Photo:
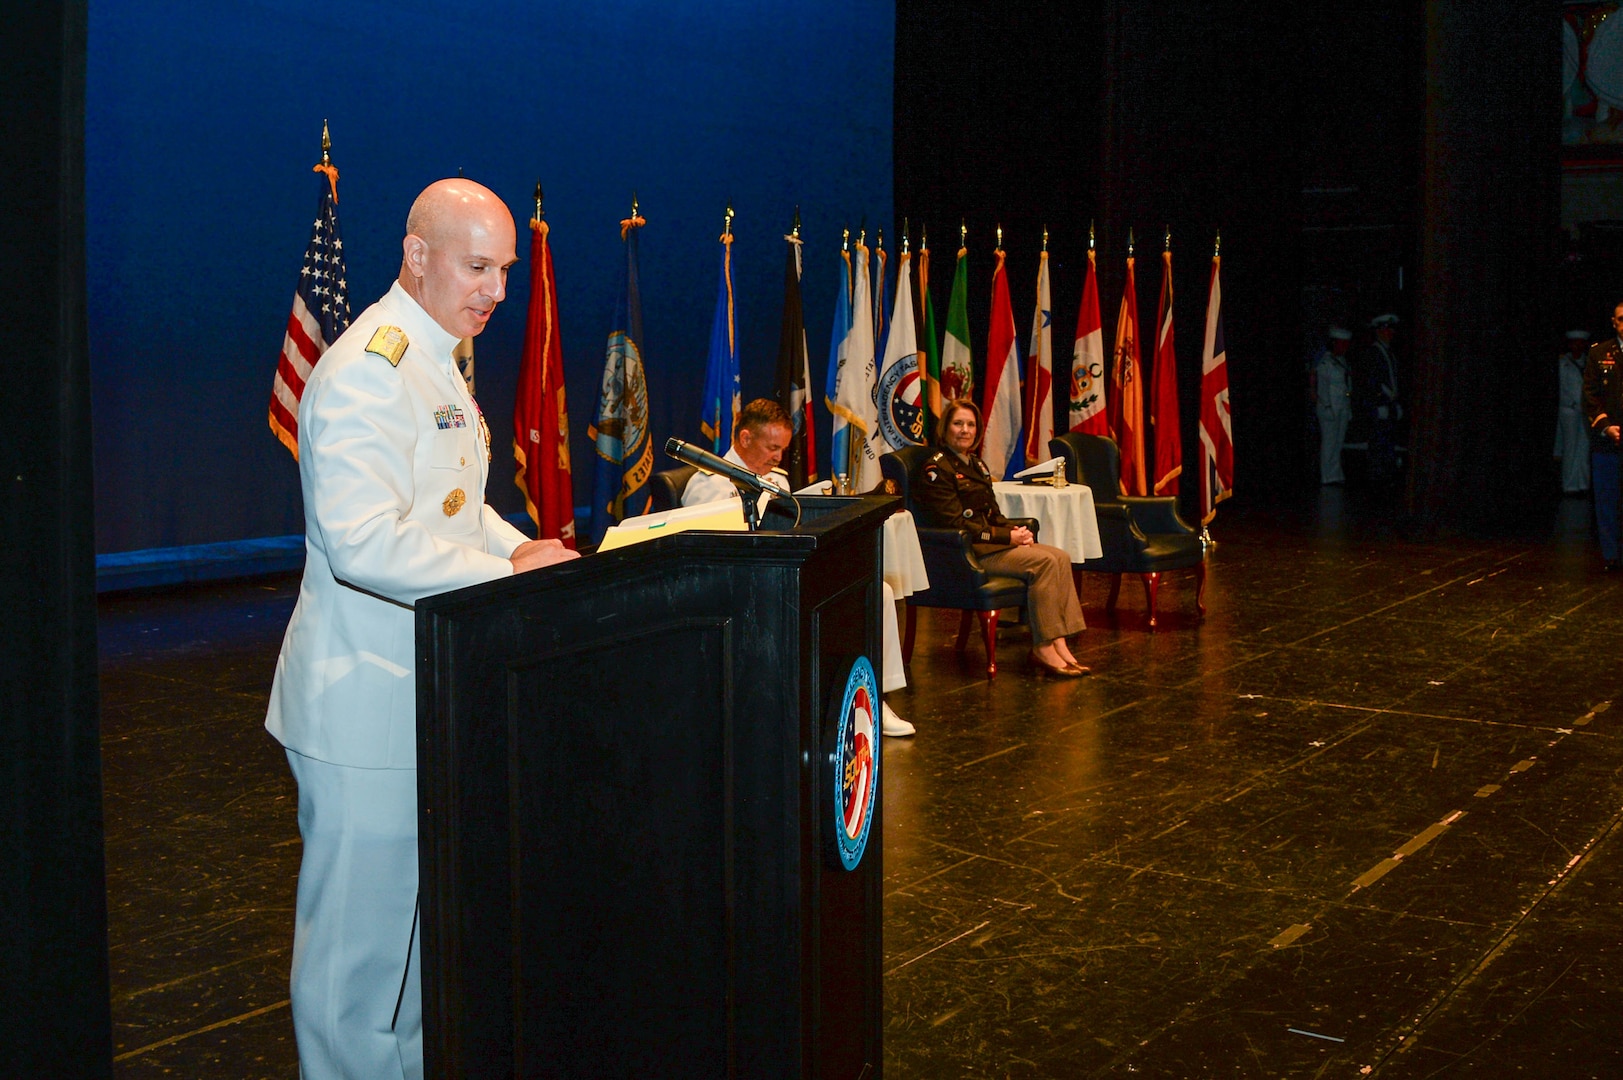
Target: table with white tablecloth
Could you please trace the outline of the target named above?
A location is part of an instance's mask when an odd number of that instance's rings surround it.
[[[1042,484],[1026,484],[1005,481],[993,484],[994,493],[1003,514],[1011,518],[1034,518],[1040,523],[1039,542],[1067,551],[1074,565],[1104,556],[1091,489],[1085,485],[1071,484],[1061,487]]]
[[[915,522],[910,512],[902,510],[892,515],[883,526],[883,578],[888,583],[898,600],[929,588],[929,584]]]

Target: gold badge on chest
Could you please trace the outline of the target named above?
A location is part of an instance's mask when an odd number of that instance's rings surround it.
[[[455,516],[466,503],[466,494],[461,488],[455,488],[447,495],[442,505],[443,512],[448,517]]]

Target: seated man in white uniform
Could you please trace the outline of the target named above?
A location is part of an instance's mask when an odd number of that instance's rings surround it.
[[[416,912],[418,890],[414,602],[422,597],[574,558],[557,540],[529,541],[485,503],[491,435],[451,355],[459,340],[479,335],[504,295],[508,268],[516,261],[514,220],[503,202],[480,184],[456,179],[437,182],[419,195],[407,218],[400,275],[387,294],[359,316],[312,368],[298,407],[299,468],[306,518],[306,567],[277,663],[265,726],[283,745],[298,786],[298,822],[302,841],[291,971],[291,1010],[303,1080],[414,1080],[424,1074]]]
[[[751,401],[742,409],[734,426],[733,442],[723,459],[755,474],[766,483],[789,492],[788,475],[777,467],[792,436],[790,416],[778,402],[763,398]],[[884,583],[882,693],[900,689],[906,685],[893,590]],[[739,496],[738,488],[727,478],[700,471],[690,479],[683,491],[682,504],[691,506]],[[888,704],[882,701],[882,733],[888,736],[906,736],[915,733],[914,726],[897,715]]]

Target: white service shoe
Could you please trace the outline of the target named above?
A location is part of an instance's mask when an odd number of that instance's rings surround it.
[[[912,736],[915,732],[915,726],[899,717],[888,704],[882,701],[882,735],[895,737]]]

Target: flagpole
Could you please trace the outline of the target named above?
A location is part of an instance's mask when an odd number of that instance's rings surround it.
[[[1217,541],[1212,537],[1209,531],[1208,523],[1203,522],[1200,535],[1203,551],[1215,550],[1218,545]],[[1215,232],[1213,260],[1215,265],[1220,258],[1221,242],[1221,231],[1220,226]]]

